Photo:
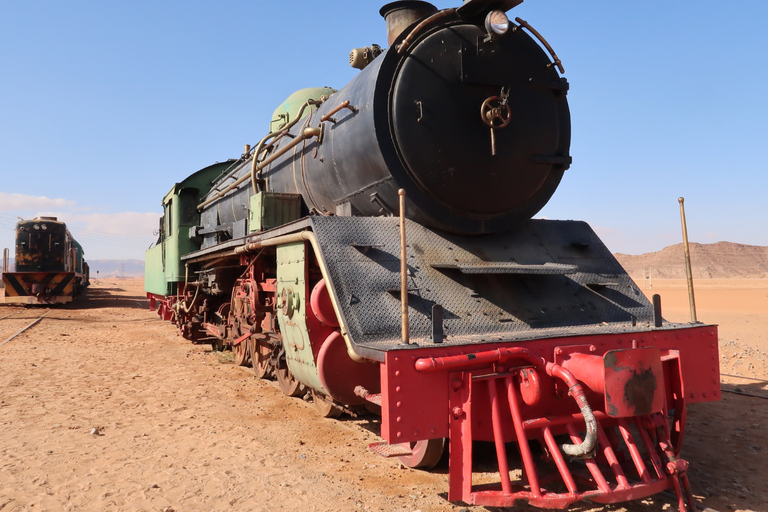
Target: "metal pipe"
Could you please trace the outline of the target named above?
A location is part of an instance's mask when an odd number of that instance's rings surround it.
[[[404,345],[409,345],[409,327],[408,304],[408,274],[406,240],[405,215],[405,195],[406,193],[404,189],[399,189],[399,217],[401,252],[400,250],[401,266],[400,270],[401,276],[401,340]]]
[[[8,266],[9,268],[9,250],[8,248],[4,248],[3,253],[3,262],[2,273],[9,272]]]
[[[256,242],[251,242],[235,249],[235,254],[240,254],[267,247],[288,243],[303,241],[309,241],[319,265],[323,279],[328,283],[332,282],[328,274],[324,257],[319,248],[316,236],[310,231],[302,231],[300,232],[276,237]],[[341,333],[347,347],[347,351],[348,355],[353,361],[360,362],[366,361],[366,359],[360,356],[354,351],[352,343],[345,325],[338,299],[332,286],[328,286],[327,288],[335,312],[339,321]]]
[[[245,181],[252,178],[252,175],[255,170],[260,170],[271,163],[275,160],[306,139],[315,136],[319,136],[321,132],[321,128],[305,128],[300,135],[271,155],[253,168],[251,174],[247,174],[242,176],[224,190],[219,192],[213,197],[198,205],[198,210],[203,208],[222,197],[228,192]],[[258,154],[254,153],[254,161]]]
[[[679,200],[681,219],[683,240],[685,259],[685,265],[688,288],[690,310],[692,323],[697,323],[693,281],[692,274],[689,245],[688,239],[687,226],[684,208],[684,197],[679,197],[678,202]]]
[[[511,494],[512,490],[509,472],[509,465],[506,453],[504,438],[503,425],[501,417],[499,400],[497,386],[498,379],[488,380],[488,386],[491,409],[492,429],[496,451],[502,490],[503,494]],[[518,440],[521,445],[525,440]]]
[[[320,121],[323,122],[329,121],[335,122],[331,117],[341,110],[345,108],[349,109],[353,113],[357,112],[356,108],[350,105],[350,100],[346,100],[340,104],[332,110],[321,117]]]
[[[593,457],[597,441],[597,421],[588,403],[582,387],[570,371],[556,364],[548,363],[546,369],[548,375],[558,378],[569,386],[569,393],[578,405],[582,414],[586,427],[586,432],[584,440],[579,444],[565,444],[561,445],[561,449],[568,457],[581,459]]]
[[[527,22],[518,17],[514,19],[516,20],[521,26],[529,31],[538,39],[551,55],[553,62],[547,67],[557,66],[557,67],[561,74],[564,74],[564,69],[562,63],[552,48],[549,44],[538,31],[537,31]]]
[[[426,18],[415,27],[396,48],[398,54],[401,54],[411,45],[412,41],[423,28],[429,24],[441,18],[451,15],[456,12],[456,8],[449,8],[437,12]]]
[[[541,497],[541,491],[535,462],[526,435],[516,389],[512,377],[506,377],[505,382],[507,389],[507,397],[508,403],[513,420],[513,424],[521,456],[523,462],[524,474],[527,477],[531,492],[536,497]]]
[[[283,127],[279,130],[268,133],[259,143],[253,153],[252,160],[252,167],[250,173],[242,176],[223,190],[218,192],[212,197],[197,206],[198,211],[206,207],[206,206],[219,199],[248,179],[251,179],[255,191],[256,187],[255,182],[255,171],[260,170],[300,142],[312,136],[317,136],[320,132],[306,136],[305,135],[306,130],[322,130],[319,128],[309,128],[302,130],[301,134],[288,145],[281,149],[276,153],[263,161],[259,164],[256,163],[259,155],[264,147],[266,141],[273,137],[286,133],[302,116],[304,109],[312,103],[307,101],[300,109],[295,120]],[[245,165],[245,162],[236,168],[233,172],[237,171]]]

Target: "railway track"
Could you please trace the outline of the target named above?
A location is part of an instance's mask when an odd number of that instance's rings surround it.
[[[4,312],[0,317],[0,348],[18,336],[37,325],[46,316],[53,310],[49,308],[43,311],[36,309],[17,308],[9,313]]]

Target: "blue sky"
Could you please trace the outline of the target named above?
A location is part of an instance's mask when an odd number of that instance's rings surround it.
[[[386,46],[386,33],[378,2],[341,1],[288,3],[236,0],[219,2],[142,0],[128,2],[0,0],[0,247],[11,247],[15,218],[54,213],[67,223],[90,259],[140,258],[153,240],[162,197],[176,181],[205,166],[240,154],[245,143],[255,144],[266,132],[272,111],[295,89],[316,86],[342,87],[358,72],[348,66],[349,49],[376,43]],[[768,80],[768,1],[742,0],[727,3],[703,0],[629,2],[558,0],[528,0],[508,13],[523,18],[545,36],[562,59],[570,86],[573,165],[540,217],[589,221],[612,251],[634,254],[656,251],[681,241],[678,198],[684,195],[691,241],[705,243],[724,241],[768,246],[768,170],[764,155],[768,142],[768,98],[763,89]],[[457,6],[458,2],[436,2],[438,8]]]

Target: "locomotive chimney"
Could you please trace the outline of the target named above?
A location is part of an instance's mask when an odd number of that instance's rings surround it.
[[[418,20],[437,11],[437,8],[429,2],[418,0],[399,0],[385,5],[380,9],[380,13],[385,19],[388,38],[388,44],[390,47],[401,32]]]

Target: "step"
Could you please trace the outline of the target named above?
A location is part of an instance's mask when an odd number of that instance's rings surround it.
[[[413,454],[409,443],[390,444],[386,442],[370,443],[368,448],[375,453],[386,458],[408,456]]]

